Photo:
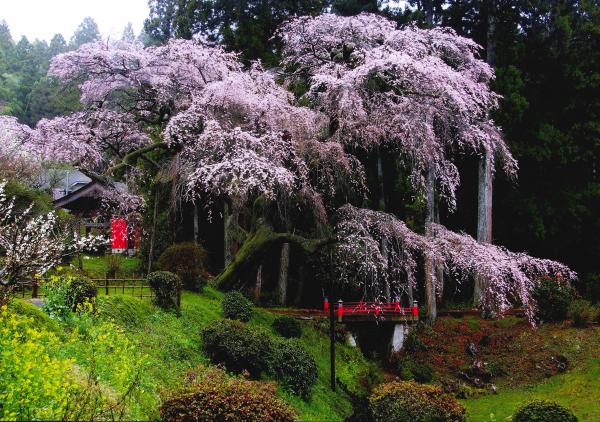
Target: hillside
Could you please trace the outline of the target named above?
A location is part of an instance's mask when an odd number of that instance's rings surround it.
[[[52,331],[62,338],[66,338],[76,326],[80,330],[82,325],[99,324],[103,321],[112,320],[123,329],[124,334],[134,345],[135,355],[130,358],[143,360],[143,369],[140,382],[142,387],[136,404],[130,406],[128,417],[138,419],[154,419],[158,417],[158,407],[165,394],[182,386],[187,370],[201,364],[210,364],[201,349],[200,332],[202,328],[222,318],[220,303],[223,294],[207,287],[201,294],[183,292],[181,315],[163,311],[151,305],[149,301],[125,296],[102,296],[98,298],[99,315],[90,321],[66,324],[58,324],[32,305],[16,299],[10,307],[17,312],[34,318],[33,326],[39,330]],[[314,321],[302,321],[303,333],[300,340],[315,359],[318,367],[318,379],[310,399],[305,401],[298,397],[279,389],[277,393],[294,407],[302,420],[322,420],[324,414],[330,420],[342,420],[353,412],[350,397],[338,388],[335,393],[329,389],[329,342],[327,334],[316,328]],[[358,380],[378,377],[379,370],[373,363],[369,363],[357,349],[350,348],[338,343],[336,348],[337,354],[337,378],[352,391],[359,392],[363,390]],[[249,324],[261,328],[275,336],[270,325],[277,316],[258,308]],[[74,359],[78,362],[87,346],[75,340],[62,350],[59,354],[65,357]],[[105,360],[98,360],[97,364],[106,366],[98,371],[105,374],[106,388],[111,386],[117,371],[109,366],[118,364],[112,361],[108,355]]]

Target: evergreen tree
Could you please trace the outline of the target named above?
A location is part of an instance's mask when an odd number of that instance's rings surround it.
[[[87,16],[78,27],[74,33],[70,41],[70,47],[73,49],[77,48],[83,44],[99,40],[101,39],[100,33],[97,25],[93,18]]]

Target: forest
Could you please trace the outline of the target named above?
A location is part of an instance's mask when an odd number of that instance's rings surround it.
[[[119,39],[106,38],[92,17],[86,17],[68,40],[59,33],[48,40],[12,39],[10,22],[0,19],[0,318],[6,328],[0,335],[4,359],[0,395],[0,419],[325,420],[600,420],[600,409],[586,392],[597,388],[600,305],[600,180],[600,4],[596,1],[413,0],[402,2],[363,0],[148,0],[148,15],[139,34],[128,23]],[[83,187],[58,189],[73,173],[84,177]],[[524,401],[523,388],[540,400]],[[556,389],[561,382],[573,387],[567,392]]]

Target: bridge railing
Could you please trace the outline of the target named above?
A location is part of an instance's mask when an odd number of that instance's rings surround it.
[[[343,302],[341,300],[333,304],[333,310],[339,321],[348,320],[357,320],[355,319],[365,320],[370,318],[379,319],[397,319],[418,320],[419,314],[416,300],[411,307],[403,307],[399,301],[385,302],[368,302],[364,301],[354,302]],[[327,315],[330,305],[326,299],[324,302],[324,311]]]

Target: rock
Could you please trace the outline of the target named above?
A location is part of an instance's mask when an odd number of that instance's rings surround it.
[[[473,342],[469,342],[469,344],[467,347],[466,351],[469,355],[474,357],[475,356],[479,353],[479,349],[478,348]]]

